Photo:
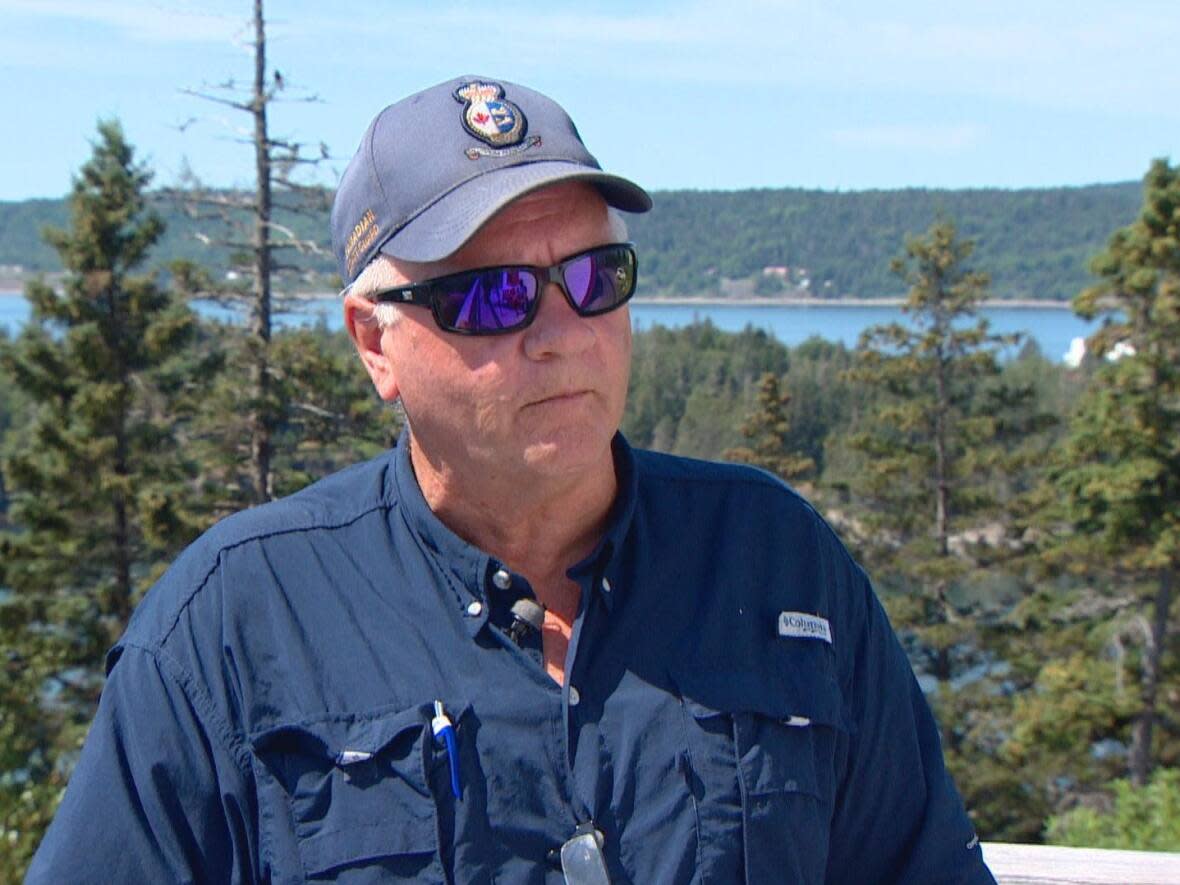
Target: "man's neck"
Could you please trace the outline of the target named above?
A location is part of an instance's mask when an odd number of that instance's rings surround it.
[[[603,535],[618,486],[612,457],[608,451],[599,467],[567,477],[530,477],[526,483],[511,477],[475,478],[455,474],[444,464],[435,463],[411,443],[411,462],[427,504],[439,519],[464,540],[490,553],[514,571],[525,576],[539,591],[565,578],[566,570],[590,553]]]

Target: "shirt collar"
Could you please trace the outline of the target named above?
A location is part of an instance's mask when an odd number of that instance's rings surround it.
[[[410,531],[427,550],[450,589],[452,601],[458,606],[471,634],[475,635],[488,619],[488,605],[483,590],[488,572],[496,568],[490,556],[459,537],[436,516],[426,501],[414,472],[410,455],[411,435],[407,424],[401,433],[394,452],[392,476],[400,513]]]
[[[637,501],[638,480],[634,452],[621,432],[615,435],[612,445],[617,484],[616,497],[607,520],[607,527],[602,537],[591,553],[566,571],[569,577],[585,586],[584,582],[588,577],[592,591],[601,597],[608,611],[612,610],[626,589],[619,575],[619,555],[630,527]]]

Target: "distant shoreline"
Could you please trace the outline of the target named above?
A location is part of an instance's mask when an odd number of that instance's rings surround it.
[[[824,299],[793,296],[780,298],[740,297],[719,299],[684,296],[636,297],[632,303],[645,306],[691,306],[696,305],[712,307],[843,307],[852,308],[875,307],[901,307],[906,301],[902,298],[863,298],[851,297],[836,299]],[[982,303],[985,308],[1041,309],[1070,309],[1070,303],[1044,299],[990,299]]]
[[[745,296],[747,297],[717,298],[693,296],[659,296],[634,297],[632,304],[646,306],[698,306],[704,308],[745,307],[825,307],[848,308],[883,307],[893,308],[903,306],[903,298],[854,298],[826,299],[797,296],[788,296],[776,298]],[[992,299],[983,303],[984,308],[1035,309],[1056,309],[1069,310],[1071,306],[1069,302],[1040,299]],[[276,295],[276,300],[302,301],[321,300],[337,297],[335,292],[312,292],[289,295]],[[8,288],[7,281],[0,281],[0,298],[23,296],[23,290]]]

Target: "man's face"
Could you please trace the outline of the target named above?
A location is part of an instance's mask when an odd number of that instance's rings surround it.
[[[577,477],[610,466],[610,441],[621,421],[628,381],[631,341],[630,316],[626,307],[592,318],[578,317],[555,285],[546,286],[533,323],[522,331],[494,337],[468,337],[439,330],[429,309],[403,306],[401,320],[381,331],[379,347],[364,360],[383,399],[400,397],[414,433],[416,450],[438,473],[493,479]],[[495,216],[459,252],[437,263],[394,262],[405,281],[416,282],[461,270],[514,263],[549,266],[577,252],[621,239],[601,196],[589,184],[558,184],[518,199]]]

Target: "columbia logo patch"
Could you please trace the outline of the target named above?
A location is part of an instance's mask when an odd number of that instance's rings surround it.
[[[832,644],[832,636],[829,622],[824,618],[799,612],[782,611],[779,616],[778,623],[778,634],[782,637],[794,638],[817,639]]]

